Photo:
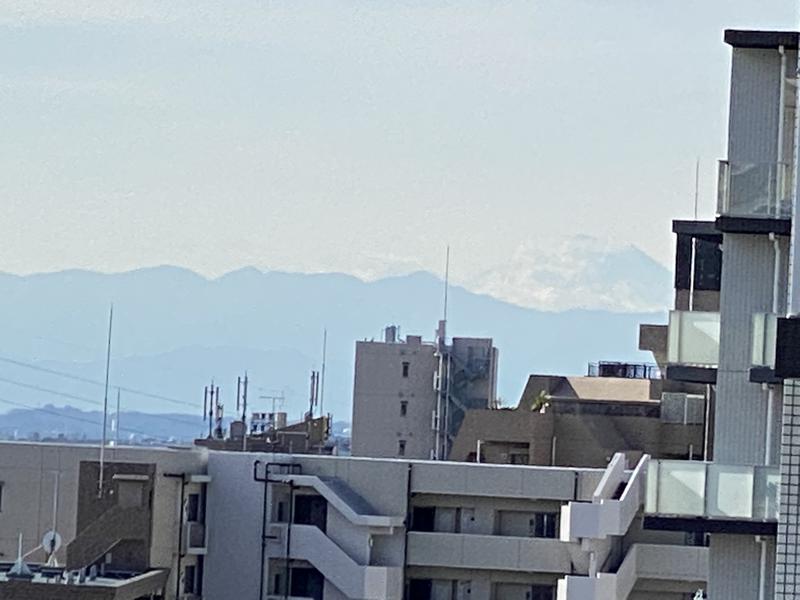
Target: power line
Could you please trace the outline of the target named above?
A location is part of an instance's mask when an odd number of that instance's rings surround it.
[[[103,402],[93,399],[52,389],[7,378],[0,376],[0,382],[37,391],[91,404],[95,405],[102,406]],[[154,414],[147,413],[151,417],[170,421],[182,424],[188,426],[196,426],[197,424],[182,420],[168,415]]]
[[[34,364],[4,356],[0,356],[0,362],[4,362],[18,366],[70,379],[97,386],[104,386],[104,383],[100,381],[40,366]],[[123,386],[111,386],[116,387],[127,393],[187,406],[191,406],[194,410],[197,407],[195,403],[168,397],[162,395]]]

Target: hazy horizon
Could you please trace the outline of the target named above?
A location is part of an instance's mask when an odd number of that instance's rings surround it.
[[[796,7],[792,1],[645,4],[620,0],[600,3],[576,0],[567,2],[353,3],[338,6],[288,3],[114,2],[68,6],[56,1],[3,3],[0,12],[4,140],[0,141],[5,216],[0,223],[0,271],[21,274],[79,268],[111,273],[168,263],[211,277],[243,267],[294,272],[343,272],[366,278],[418,270],[442,274],[445,245],[452,245],[452,280],[468,282],[536,245],[547,249],[578,233],[596,239],[599,246],[634,247],[669,269],[673,243],[669,221],[692,216],[695,159],[701,159],[700,218],[713,216],[716,159],[724,157],[730,50],[721,40],[724,27],[794,28]]]

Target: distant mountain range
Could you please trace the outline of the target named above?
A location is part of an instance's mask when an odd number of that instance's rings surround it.
[[[634,246],[617,244],[587,236],[574,236],[557,239],[531,241],[518,248],[510,260],[463,282],[467,288],[525,307],[553,311],[573,309],[595,309],[628,312],[659,311],[670,305],[672,291],[671,274],[668,269]]]
[[[343,274],[312,275],[242,269],[213,280],[184,269],[166,266],[110,275],[77,270],[26,276],[0,274],[0,411],[34,405],[67,404],[86,410],[98,410],[102,402],[106,336],[109,303],[114,302],[111,384],[149,393],[121,392],[123,411],[201,414],[204,387],[213,377],[221,389],[227,417],[235,413],[236,376],[249,372],[249,409],[271,410],[272,401],[261,398],[284,391],[286,403],[277,403],[295,419],[306,409],[309,370],[320,369],[323,327],[328,329],[328,349],[324,409],[347,421],[350,415],[355,340],[379,338],[385,325],[399,324],[403,334],[419,333],[429,340],[441,314],[442,280],[423,272],[366,282]],[[493,337],[500,351],[500,394],[508,404],[515,404],[529,373],[584,374],[588,362],[597,360],[651,360],[650,356],[636,350],[638,326],[640,322],[665,322],[664,312],[621,312],[577,309],[554,313],[522,307],[456,286],[450,289],[448,334]],[[52,372],[67,372],[76,378],[66,379]]]

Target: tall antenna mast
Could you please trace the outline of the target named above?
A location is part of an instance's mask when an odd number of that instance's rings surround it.
[[[691,242],[690,284],[689,289],[689,310],[694,310],[695,277],[696,247],[696,238],[692,235]],[[696,160],[695,179],[694,206],[694,220],[697,221],[698,217],[699,191],[699,179],[700,159],[698,156]]]
[[[447,245],[446,250],[445,280],[444,283],[444,302],[443,319],[446,323],[447,319],[448,300],[449,280],[449,271],[450,249],[449,245]]]
[[[695,179],[694,206],[694,220],[696,221],[698,218],[699,191],[699,183],[700,163],[700,159],[698,156],[696,160]]]
[[[320,414],[322,417],[324,414],[324,394],[325,384],[326,362],[327,333],[326,327],[323,331],[322,363],[321,368],[321,379],[319,400]]]
[[[116,404],[115,432],[115,440],[114,444],[115,446],[114,455],[116,458],[116,452],[119,445],[119,432],[120,410],[120,405],[121,391],[119,387],[117,387]]]
[[[105,377],[102,435],[100,450],[100,462],[98,484],[98,498],[101,498],[103,494],[105,450],[107,433],[108,395],[112,333],[113,317],[113,302],[110,306],[107,346],[106,366]]]

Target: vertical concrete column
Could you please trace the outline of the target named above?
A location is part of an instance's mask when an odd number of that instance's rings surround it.
[[[776,557],[775,600],[787,600],[800,597],[800,537],[800,379],[784,381],[784,401],[783,405],[780,466],[780,507],[777,538]]]

